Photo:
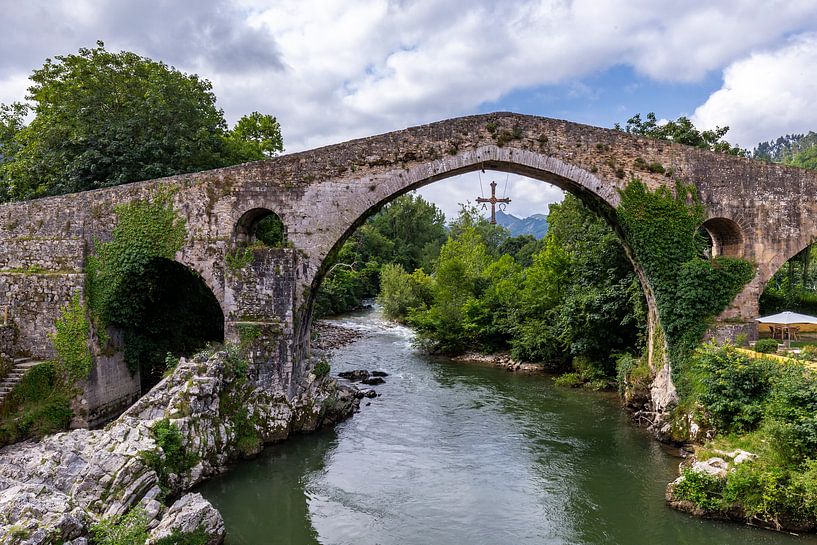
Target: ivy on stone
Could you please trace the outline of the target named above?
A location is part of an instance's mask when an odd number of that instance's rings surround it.
[[[79,291],[74,294],[68,305],[63,309],[60,317],[55,323],[56,331],[52,337],[57,356],[57,360],[70,382],[87,379],[93,363],[93,359],[89,344],[90,334],[90,326],[85,307]]]
[[[730,257],[702,258],[704,242],[697,232],[705,217],[704,209],[697,196],[694,186],[676,182],[675,191],[663,186],[652,192],[641,180],[633,179],[621,192],[621,202],[616,212],[625,239],[646,275],[654,293],[659,313],[660,326],[663,330],[669,350],[669,358],[673,364],[673,377],[679,387],[680,371],[684,361],[702,338],[712,318],[724,310],[755,273],[754,265],[743,259]]]
[[[158,258],[173,260],[176,253],[182,248],[186,235],[185,221],[173,210],[168,194],[160,194],[153,201],[141,200],[117,206],[115,212],[118,222],[112,233],[112,240],[98,245],[96,254],[89,257],[87,261],[86,291],[92,316],[101,341],[105,341],[105,328],[110,325],[119,327],[126,330],[139,322],[156,284],[147,272],[152,262]],[[138,362],[128,361],[129,365],[133,371]]]

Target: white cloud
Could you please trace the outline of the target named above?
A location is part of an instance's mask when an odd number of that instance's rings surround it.
[[[0,49],[0,74],[34,69],[46,56],[73,51],[103,38],[110,48],[128,48],[211,79],[229,122],[253,110],[276,114],[282,123],[287,150],[294,151],[470,112],[515,90],[548,84],[573,83],[580,77],[624,63],[657,80],[693,81],[789,34],[816,27],[817,3],[738,0],[667,2],[624,0],[291,0],[211,0],[27,1],[0,0],[0,10],[7,19]],[[7,93],[13,89],[0,87],[0,102],[21,98]]]
[[[731,142],[750,148],[761,142],[786,134],[809,131],[817,129],[817,109],[813,106],[817,93],[817,72],[813,71],[817,63],[817,33],[797,36],[776,50],[755,53],[746,58],[732,64],[724,70],[723,87],[711,95],[705,103],[696,109],[692,119],[700,127],[727,126],[731,128],[726,137]]]

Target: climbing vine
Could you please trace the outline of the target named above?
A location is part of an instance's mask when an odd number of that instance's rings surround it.
[[[85,306],[82,301],[80,293],[76,292],[67,306],[63,309],[60,317],[55,323],[56,331],[52,337],[58,361],[70,382],[87,379],[92,366],[93,360],[89,344],[90,330],[90,324],[87,317]]]
[[[621,193],[621,202],[617,210],[617,215],[626,240],[651,284],[659,311],[659,321],[669,349],[669,358],[673,364],[673,376],[677,385],[682,386],[679,373],[687,357],[700,341],[712,318],[724,310],[754,274],[754,266],[746,260],[730,257],[703,258],[704,241],[697,232],[705,217],[703,207],[697,197],[694,186],[677,183],[674,192],[664,186],[652,192],[639,179],[633,179]]]
[[[99,319],[101,326],[117,323],[129,323],[129,319],[140,313],[145,302],[138,291],[134,290],[130,280],[141,277],[155,258],[173,259],[184,243],[186,233],[184,220],[179,218],[166,198],[161,197],[152,202],[139,201],[117,206],[115,212],[118,222],[112,233],[112,241],[98,245],[97,254],[89,257],[87,271],[89,303],[95,318]]]
[[[87,263],[86,290],[90,312],[100,342],[104,345],[107,341],[105,331],[107,326],[115,326],[125,332],[125,358],[131,371],[135,371],[146,352],[158,352],[150,341],[136,331],[136,324],[145,324],[146,312],[156,292],[158,276],[168,273],[155,265],[158,257],[172,261],[177,251],[182,248],[186,234],[185,223],[172,208],[169,194],[160,194],[151,201],[137,201],[117,206],[115,210],[117,222],[109,242],[98,244],[96,254],[89,257]],[[160,356],[167,354],[165,349]]]

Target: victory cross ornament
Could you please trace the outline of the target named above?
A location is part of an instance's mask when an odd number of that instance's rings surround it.
[[[477,197],[476,201],[480,203],[491,203],[491,224],[496,224],[496,206],[498,202],[500,205],[500,210],[503,212],[507,204],[511,202],[511,198],[496,198],[496,189],[497,183],[493,180],[490,185],[491,187],[491,197],[489,198]]]

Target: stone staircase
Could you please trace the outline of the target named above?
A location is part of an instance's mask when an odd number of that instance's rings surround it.
[[[31,368],[43,362],[37,361],[27,357],[15,358],[13,362],[14,364],[11,370],[5,378],[0,381],[0,406],[5,402],[6,398],[17,384],[21,381],[26,372]]]

